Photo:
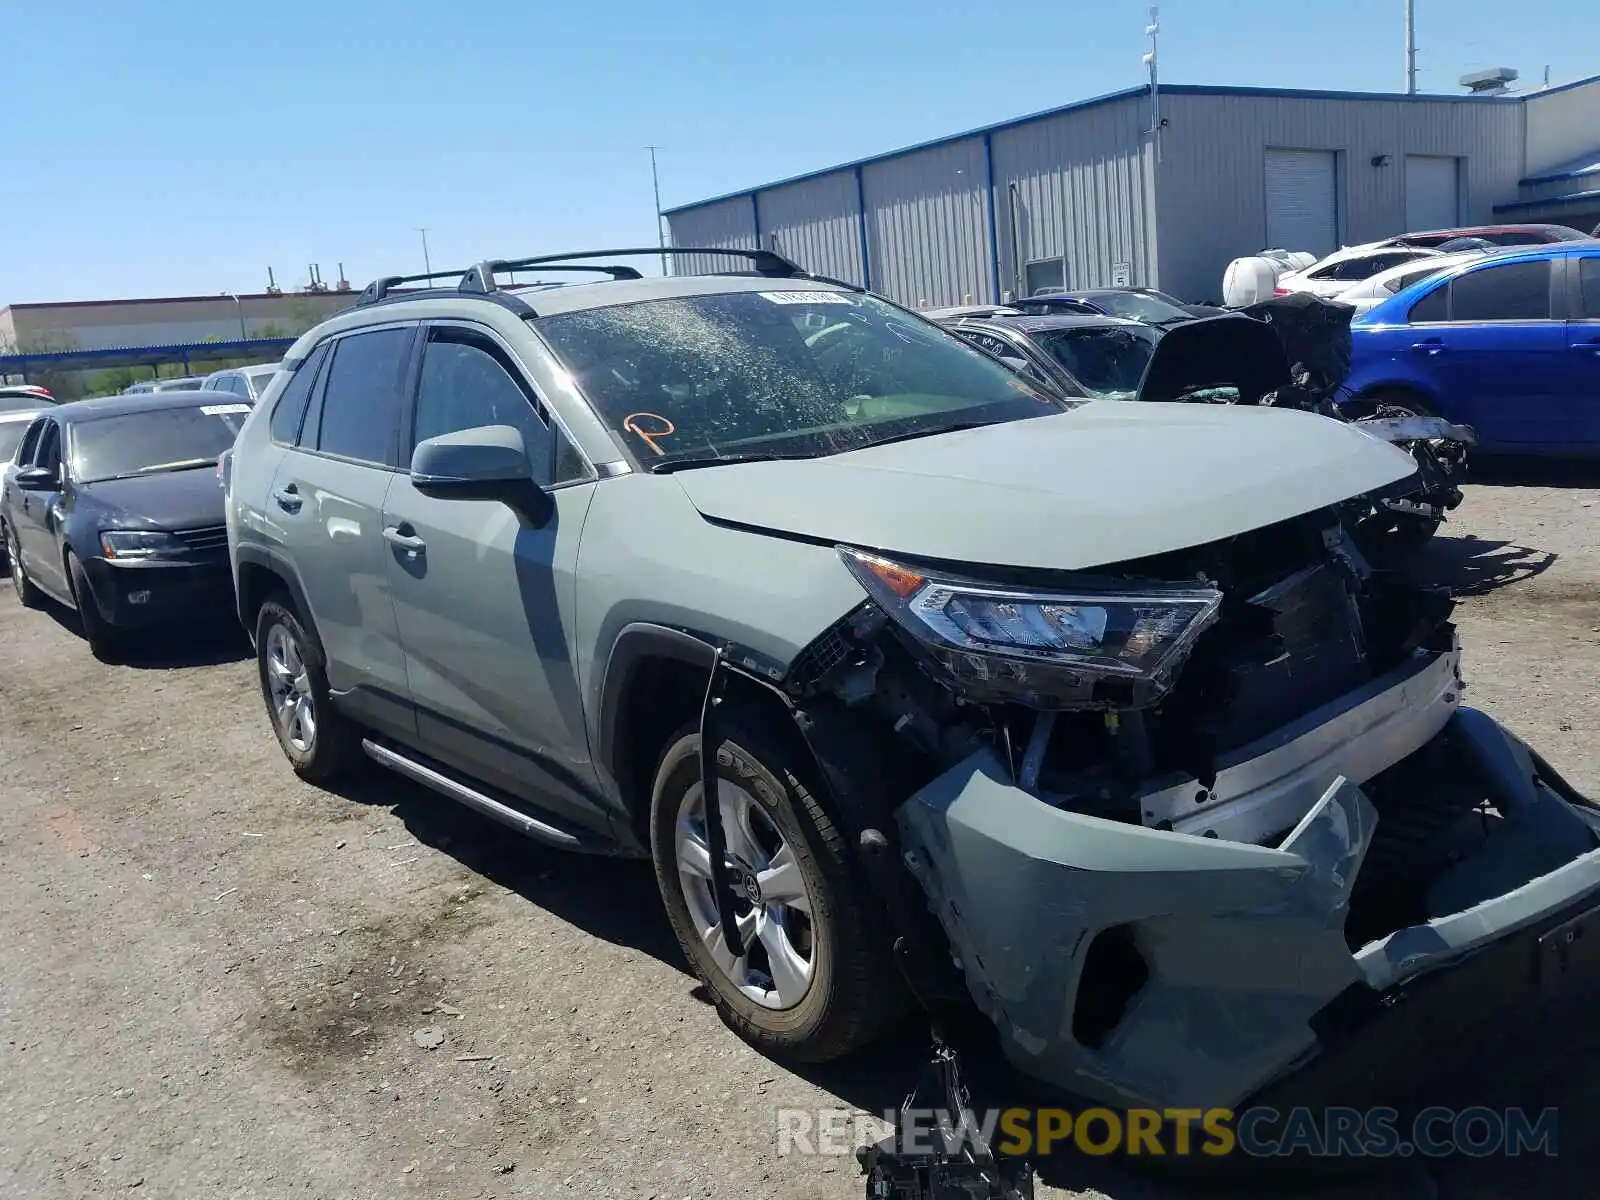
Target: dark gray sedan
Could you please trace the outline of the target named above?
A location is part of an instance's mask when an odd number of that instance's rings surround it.
[[[1164,331],[1138,321],[1106,316],[1055,314],[1035,316],[1018,315],[952,319],[941,323],[963,339],[1039,381],[1067,395],[1109,399],[1134,399],[1153,350]]]

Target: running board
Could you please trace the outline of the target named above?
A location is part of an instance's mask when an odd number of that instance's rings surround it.
[[[367,755],[381,765],[394,771],[524,835],[563,849],[586,849],[580,838],[498,801],[436,769],[407,757],[387,745],[370,739],[363,739],[362,747]]]

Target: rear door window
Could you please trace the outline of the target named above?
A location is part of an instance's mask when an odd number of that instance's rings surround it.
[[[335,342],[316,420],[314,447],[320,452],[372,464],[396,466],[403,405],[403,384],[416,327],[404,326],[348,335]],[[300,441],[303,446],[309,443],[309,424]]]
[[[326,357],[330,343],[325,342],[317,346],[298,367],[288,385],[281,393],[272,411],[270,422],[270,432],[273,440],[286,445],[296,444],[318,373]]]
[[[1449,286],[1442,285],[1434,288],[1411,306],[1407,319],[1410,324],[1441,322],[1448,320]]]
[[[1550,260],[1534,260],[1481,268],[1455,278],[1450,285],[1450,320],[1455,323],[1550,319]]]

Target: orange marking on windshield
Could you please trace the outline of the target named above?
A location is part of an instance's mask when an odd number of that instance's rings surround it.
[[[657,445],[656,439],[670,436],[676,432],[675,425],[667,418],[658,414],[647,412],[638,412],[627,415],[622,422],[622,427],[644,441],[657,456],[664,456],[665,451]],[[640,427],[639,422],[642,418],[657,422],[664,427],[653,431]]]

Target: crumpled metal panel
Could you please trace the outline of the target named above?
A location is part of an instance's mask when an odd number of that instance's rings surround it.
[[[1094,818],[1050,807],[1017,787],[994,754],[983,750],[926,786],[896,813],[910,866],[947,931],[977,1003],[1000,1030],[1007,1055],[1019,1070],[1085,1096],[1120,1105],[1228,1106],[1250,1094],[1315,1048],[1308,1018],[1362,976],[1344,941],[1342,929],[1351,885],[1372,835],[1377,815],[1358,786],[1337,780],[1279,848],[1199,838]],[[1105,1043],[1090,1049],[1071,1036],[1078,985],[1093,936],[1114,926],[1130,926],[1150,974]]]

